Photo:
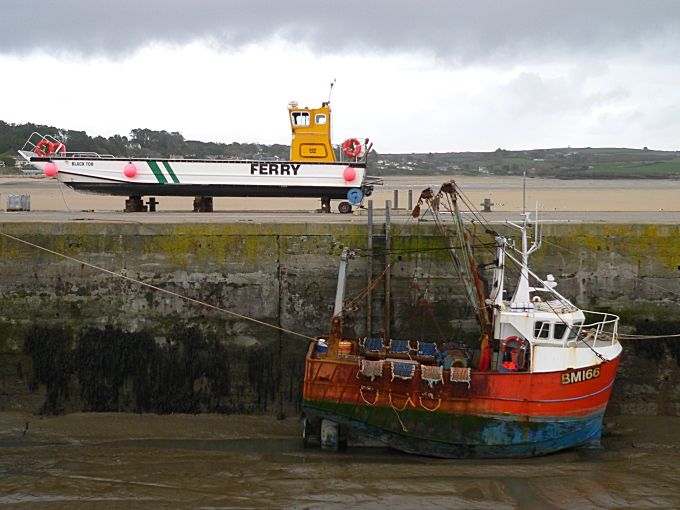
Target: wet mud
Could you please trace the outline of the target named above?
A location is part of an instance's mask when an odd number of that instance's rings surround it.
[[[444,460],[410,456],[384,449],[350,447],[346,452],[332,453],[302,447],[300,420],[278,420],[269,417],[198,415],[141,415],[105,413],[73,414],[56,417],[40,417],[15,413],[0,413],[0,505],[15,508],[61,509],[176,508],[385,508],[546,509],[679,508],[680,504],[680,440],[676,432],[680,418],[619,416],[608,425],[602,448],[570,451],[537,459],[512,460]]]

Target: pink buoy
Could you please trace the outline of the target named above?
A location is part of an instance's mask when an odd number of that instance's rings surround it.
[[[48,177],[53,177],[57,175],[58,171],[56,164],[52,162],[49,162],[45,165],[44,170],[44,175]]]
[[[130,162],[124,166],[124,175],[129,178],[134,178],[137,174],[137,169],[135,165],[131,162]]]
[[[356,176],[356,170],[352,167],[349,166],[344,169],[343,173],[343,177],[346,182],[351,182],[355,180]]]

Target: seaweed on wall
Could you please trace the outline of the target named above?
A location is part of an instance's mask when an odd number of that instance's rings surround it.
[[[40,385],[44,385],[46,389],[45,401],[38,411],[39,414],[58,414],[63,412],[70,393],[69,389],[73,371],[73,335],[69,330],[51,328],[35,325],[27,333],[24,340],[24,351],[32,357],[32,370],[28,381],[29,389],[36,391]]]

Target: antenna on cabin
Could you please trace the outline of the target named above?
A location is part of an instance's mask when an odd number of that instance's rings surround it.
[[[328,103],[330,103],[331,96],[333,88],[336,82],[336,81],[335,77],[331,83],[330,82],[330,87],[328,99]]]

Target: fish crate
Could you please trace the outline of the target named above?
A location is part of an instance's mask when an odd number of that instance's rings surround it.
[[[30,211],[30,194],[7,194],[7,206],[6,210],[9,212],[12,211]]]

